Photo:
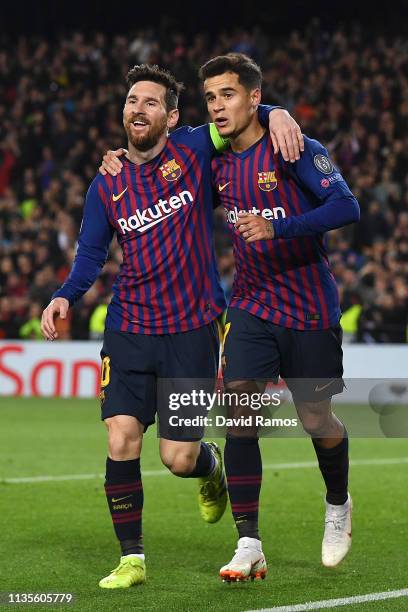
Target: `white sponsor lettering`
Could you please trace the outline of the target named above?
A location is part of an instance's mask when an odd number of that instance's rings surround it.
[[[127,218],[119,218],[118,223],[123,234],[136,230],[139,232],[143,232],[149,229],[155,225],[163,221],[177,212],[182,207],[193,203],[194,199],[190,191],[186,190],[170,197],[168,201],[161,199],[155,204],[144,210],[138,210],[132,215]]]
[[[278,206],[271,209],[270,208],[266,208],[261,211],[261,210],[253,206],[252,208],[245,211],[251,214],[260,215],[264,218],[269,220],[272,219],[286,218],[286,213],[283,207]],[[239,212],[243,212],[235,206],[232,210],[224,208],[227,223],[236,224],[238,217]]]
[[[169,200],[169,204],[171,208],[176,209],[180,208],[182,205],[182,203],[179,197],[175,195],[173,196],[171,196]]]

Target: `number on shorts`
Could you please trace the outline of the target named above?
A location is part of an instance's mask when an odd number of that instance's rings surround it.
[[[110,380],[110,358],[109,356],[105,356],[102,361],[101,374],[101,387],[103,388],[107,386],[109,384]]]

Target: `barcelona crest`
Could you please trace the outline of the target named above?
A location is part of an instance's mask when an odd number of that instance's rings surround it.
[[[178,164],[175,159],[172,159],[163,164],[160,168],[164,179],[170,182],[177,180],[181,176],[182,172],[181,168]]]
[[[261,190],[266,191],[271,191],[275,189],[277,185],[277,180],[275,176],[275,171],[264,171],[262,172],[258,172],[258,185]]]

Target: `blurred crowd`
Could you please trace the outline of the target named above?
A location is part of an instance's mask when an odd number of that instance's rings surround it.
[[[0,42],[0,338],[40,338],[40,314],[54,290],[63,282],[73,261],[86,189],[97,171],[103,152],[126,144],[121,115],[126,89],[124,76],[132,65],[143,62],[157,63],[171,70],[187,86],[181,97],[181,124],[199,125],[207,119],[197,75],[198,67],[210,57],[228,51],[246,52],[261,64],[264,74],[263,101],[286,107],[298,121],[305,133],[324,143],[361,204],[361,223],[327,235],[332,268],[339,286],[343,314],[342,325],[348,342],[407,342],[408,302],[408,41],[394,31],[385,36],[371,35],[357,24],[327,32],[315,18],[302,32],[295,31],[282,38],[267,36],[260,28],[222,32],[216,37],[202,33],[190,39],[164,23],[159,28],[109,37],[102,33],[65,35],[51,42],[33,37]],[[114,241],[107,264],[97,282],[71,312],[59,334],[66,339],[100,338],[113,283],[122,257]],[[216,243],[223,286],[228,296],[234,273],[234,261],[221,210],[216,211]]]

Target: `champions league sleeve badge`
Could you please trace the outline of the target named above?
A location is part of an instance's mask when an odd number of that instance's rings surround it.
[[[318,154],[314,156],[314,164],[316,168],[324,174],[330,174],[334,171],[334,167],[333,165],[327,156],[320,154]]]

